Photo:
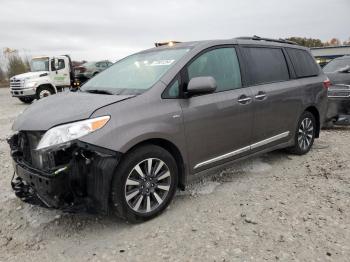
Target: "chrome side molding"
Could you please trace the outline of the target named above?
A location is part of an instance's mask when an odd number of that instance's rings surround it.
[[[194,169],[222,160],[248,151],[254,149],[281,139],[286,137],[289,136],[290,132],[288,131],[283,133],[282,133],[264,140],[258,142],[250,145],[222,155],[216,157],[199,163],[194,166]]]

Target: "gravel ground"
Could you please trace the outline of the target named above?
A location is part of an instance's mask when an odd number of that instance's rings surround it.
[[[7,89],[0,89],[0,261],[143,261],[149,259],[153,261],[275,261],[350,261],[350,172],[349,156],[350,128],[336,128],[323,131],[310,153],[302,157],[290,155],[282,151],[274,152],[237,163],[228,170],[190,186],[186,191],[178,193],[170,207],[160,216],[146,223],[134,225],[118,220],[113,217],[103,217],[84,214],[68,214],[36,207],[21,203],[10,190],[10,180],[13,173],[8,146],[5,139],[10,133],[11,124],[17,115],[28,106],[15,99],[10,97]]]

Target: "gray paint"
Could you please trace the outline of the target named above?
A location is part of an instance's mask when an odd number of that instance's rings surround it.
[[[88,93],[78,92],[75,93],[71,92],[66,92],[41,99],[35,102],[30,106],[21,114],[18,116],[13,125],[13,130],[40,131],[44,131],[49,129],[54,126],[61,124],[75,121],[89,118],[92,113],[99,108],[131,97],[133,96],[120,96],[100,95],[96,95]]]
[[[29,107],[16,121],[13,127],[17,130],[46,130],[52,126],[81,119],[106,115],[110,115],[111,119],[105,127],[80,139],[82,141],[124,153],[139,143],[151,139],[164,139],[174,144],[179,150],[185,163],[186,173],[191,174],[213,168],[221,164],[261,151],[265,152],[280,146],[292,145],[296,130],[297,122],[302,112],[309,106],[314,106],[318,110],[322,123],[326,109],[327,93],[322,83],[326,78],[320,70],[320,76],[263,85],[246,87],[238,89],[181,99],[162,99],[161,94],[167,86],[185,65],[198,53],[210,47],[225,45],[243,44],[265,46],[286,46],[307,50],[306,48],[271,42],[231,39],[227,40],[205,41],[178,44],[174,47],[191,47],[190,51],[171,68],[151,89],[136,97],[124,96],[113,96],[83,93],[58,95],[47,98]],[[251,98],[243,103],[239,101],[243,98]],[[250,150],[240,150],[248,146]],[[266,97],[260,96],[263,91]],[[219,158],[225,154],[226,158]],[[217,159],[217,161],[208,161],[212,159]],[[159,47],[159,49],[170,47]],[[203,162],[207,164],[198,165]]]

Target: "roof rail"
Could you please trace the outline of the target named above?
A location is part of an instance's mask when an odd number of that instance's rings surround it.
[[[281,39],[277,39],[265,38],[254,35],[255,36],[249,37],[237,37],[236,39],[250,40],[267,41],[272,42],[283,43],[295,45],[299,45],[297,43],[292,41],[286,40],[279,38]]]

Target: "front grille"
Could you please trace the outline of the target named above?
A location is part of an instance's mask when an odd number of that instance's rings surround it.
[[[31,131],[33,132],[26,131],[28,132],[21,131],[23,132],[19,132],[18,137],[18,149],[22,154],[22,158],[25,163],[35,168],[41,168],[42,166],[42,162],[41,155],[37,153],[36,148],[43,134],[43,132],[39,132]]]
[[[328,91],[328,97],[341,98],[346,98],[350,97],[350,86],[348,85],[333,85],[335,86],[331,86]]]
[[[24,80],[16,79],[11,79],[10,82],[10,87],[12,90],[16,90],[21,89],[24,87]]]

